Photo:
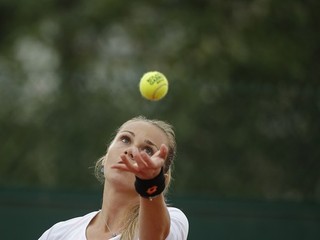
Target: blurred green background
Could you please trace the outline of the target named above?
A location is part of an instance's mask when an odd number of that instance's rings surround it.
[[[129,118],[139,115],[166,120],[174,125],[177,135],[178,151],[169,200],[186,212],[190,222],[190,239],[320,239],[320,30],[320,2],[315,0],[245,0],[235,1],[199,0],[125,1],[121,0],[63,1],[46,0],[38,1],[0,0],[0,208],[1,212],[0,229],[5,239],[37,239],[46,228],[59,221],[100,208],[101,186],[94,177],[92,168],[96,160],[103,155],[115,129]],[[144,73],[153,70],[163,71],[169,81],[169,94],[160,102],[151,102],[142,98],[138,90],[138,82]]]

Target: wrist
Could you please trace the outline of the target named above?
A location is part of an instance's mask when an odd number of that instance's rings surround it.
[[[159,174],[155,177],[153,179],[149,179],[145,180],[140,178],[136,176],[135,185],[136,192],[142,197],[151,200],[159,195],[164,191],[165,187],[165,178],[163,170],[163,168],[161,168],[161,170]]]

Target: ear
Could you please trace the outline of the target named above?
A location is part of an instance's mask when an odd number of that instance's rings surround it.
[[[165,185],[168,186],[170,182],[170,175],[167,173],[164,174],[165,180]]]
[[[107,154],[102,157],[101,158],[101,166],[104,166],[106,161]]]

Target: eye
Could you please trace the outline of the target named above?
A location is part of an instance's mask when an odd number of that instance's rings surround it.
[[[150,156],[152,156],[154,153],[154,151],[152,147],[147,146],[142,149],[142,150],[148,154]]]
[[[123,136],[120,136],[120,141],[124,143],[130,143],[131,140],[129,136],[125,135],[121,135]]]

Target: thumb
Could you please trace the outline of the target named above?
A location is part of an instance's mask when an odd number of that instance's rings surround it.
[[[164,144],[163,143],[160,147],[160,151],[159,156],[161,158],[166,159],[168,154],[168,147]]]

